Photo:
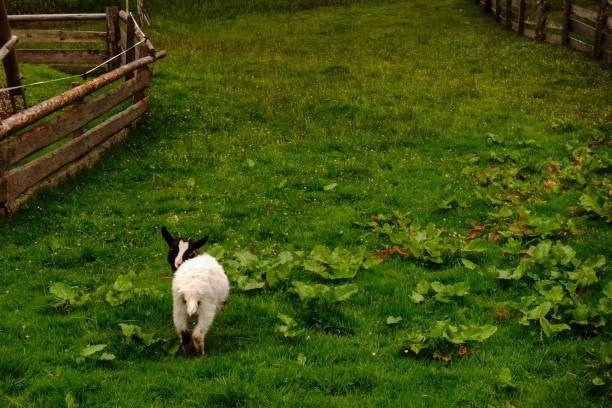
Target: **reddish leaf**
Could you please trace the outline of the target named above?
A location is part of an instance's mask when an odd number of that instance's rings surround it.
[[[465,242],[475,239],[485,227],[487,222],[483,221],[477,224],[473,224],[474,220],[468,219],[468,224],[472,223],[471,228],[464,239]]]
[[[511,317],[510,311],[509,311],[505,309],[495,309],[495,315],[506,319],[510,319]]]
[[[546,167],[546,169],[554,173],[557,173],[557,169],[556,166],[552,165],[553,164],[548,164]]]
[[[450,361],[452,356],[450,351],[446,347],[442,349],[438,349],[434,351],[433,356],[434,358],[438,358],[446,362]]]
[[[516,190],[512,190],[508,192],[508,194],[516,197],[519,198],[521,197],[521,195],[520,191]]]
[[[498,232],[490,232],[488,235],[488,240],[491,241],[499,241],[504,237]]]
[[[372,256],[379,258],[386,259],[390,257],[392,255],[402,255],[407,257],[411,254],[410,253],[409,249],[404,249],[400,247],[395,246],[384,249],[379,250]]]
[[[464,345],[460,345],[458,350],[458,354],[459,356],[463,356],[469,353],[466,346]]]
[[[530,258],[532,255],[536,247],[532,245],[525,251],[523,251],[519,253],[520,258]]]
[[[554,181],[549,179],[549,180],[544,181],[543,186],[544,184],[544,187],[549,189],[554,187],[557,183]]]

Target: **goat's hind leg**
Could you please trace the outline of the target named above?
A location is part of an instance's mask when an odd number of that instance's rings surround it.
[[[174,299],[173,316],[174,323],[176,331],[179,335],[181,342],[181,346],[184,352],[187,353],[189,345],[191,342],[191,335],[188,329],[188,317],[184,303],[179,299]]]
[[[197,355],[200,356],[205,356],[204,345],[204,339],[211,325],[215,315],[215,305],[211,304],[206,304],[201,306],[198,317],[199,317],[198,323],[193,331],[193,340]]]

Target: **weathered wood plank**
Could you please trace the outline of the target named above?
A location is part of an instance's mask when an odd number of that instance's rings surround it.
[[[7,19],[11,22],[30,22],[53,21],[71,21],[94,20],[104,20],[106,16],[105,13],[80,13],[78,14],[46,14],[24,15],[9,15]]]
[[[135,78],[125,82],[105,93],[83,103],[60,115],[53,118],[5,143],[0,144],[0,157],[5,158],[6,166],[11,166],[31,154],[49,145],[80,128],[92,120],[98,117],[151,84],[151,75],[148,71]]]
[[[552,20],[547,19],[545,25],[546,28],[557,30],[563,30],[563,24]]]
[[[120,78],[127,73],[136,70],[166,56],[166,51],[158,51],[155,56],[148,56],[140,58],[132,63],[124,65],[115,70],[102,75],[77,87],[55,96],[27,109],[21,111],[7,118],[0,123],[0,140],[37,121],[45,116],[73,103],[77,99],[89,94]]]
[[[595,23],[597,19],[598,13],[594,11],[581,7],[572,4],[571,10],[573,14],[575,14],[578,16],[591,21],[593,23]]]
[[[586,36],[590,39],[594,39],[596,32],[594,28],[584,23],[580,22],[576,20],[570,19],[569,22],[569,27],[570,31]]]
[[[92,166],[102,155],[105,151],[113,145],[125,139],[129,133],[129,128],[124,128],[93,149],[84,156],[66,166],[40,182],[32,186],[15,199],[7,204],[5,210],[12,214],[16,212],[20,206],[42,189],[56,186],[67,178],[74,175],[83,168]]]
[[[84,73],[89,71],[95,67],[93,66],[74,65],[58,64],[54,64],[49,66],[56,70],[72,75],[80,75]],[[97,76],[103,74],[107,72],[106,67],[102,66],[98,68],[89,74],[92,76]]]
[[[536,34],[535,30],[531,29],[526,29],[526,27],[523,31],[525,37],[526,37],[530,38],[535,39]]]
[[[569,40],[569,46],[577,50],[589,53],[591,53],[593,49],[593,46],[577,39],[570,37]]]
[[[19,40],[17,36],[13,34],[9,40],[0,48],[0,61],[4,59],[13,49],[15,45]]]
[[[556,44],[561,44],[562,42],[562,36],[560,35],[546,32],[545,35],[545,41],[549,43]]]
[[[607,49],[612,50],[612,34],[604,34],[604,44]]]
[[[54,49],[46,50],[18,49],[16,52],[16,56],[19,63],[44,64],[98,64],[108,59],[106,50],[60,50]]]
[[[98,42],[106,42],[106,32],[90,31],[53,30],[45,30],[41,29],[31,30],[16,29],[12,32],[18,36],[23,43],[30,42],[35,42],[39,43],[44,42],[51,42],[72,43],[77,42],[81,43]]]
[[[9,196],[8,191],[8,171],[5,171],[0,173],[0,208],[2,207],[2,203],[5,203],[8,199]]]
[[[102,123],[86,132],[81,136],[59,147],[51,152],[32,161],[23,166],[10,170],[8,179],[9,202],[15,199],[27,189],[65,165],[77,159],[122,129],[128,126],[135,120],[145,113],[148,107],[149,100],[146,98],[106,120]]]
[[[84,133],[84,127],[82,126],[74,130],[72,134],[73,138],[76,138],[80,136]],[[75,100],[73,104],[73,108],[77,107],[83,104],[83,98],[78,98],[80,99]],[[79,82],[72,82],[72,88],[74,88],[81,85]]]

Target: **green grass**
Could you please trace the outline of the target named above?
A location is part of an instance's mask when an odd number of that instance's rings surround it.
[[[481,269],[468,270],[455,260],[439,266],[393,258],[355,277],[359,290],[346,304],[330,307],[306,307],[284,290],[241,293],[233,287],[226,310],[218,315],[206,340],[207,358],[194,359],[124,344],[118,323],[135,324],[166,339],[173,339],[169,269],[159,228],[163,224],[188,236],[210,235],[210,241],[231,250],[254,247],[255,251],[308,250],[318,244],[375,250],[385,246],[379,237],[363,235],[372,215],[399,210],[465,235],[467,219],[484,220],[491,209],[460,172],[474,154],[501,148],[542,159],[566,157],[565,143],[609,136],[612,123],[612,74],[606,66],[566,47],[534,43],[503,28],[472,1],[446,0],[432,4],[428,1],[391,2],[237,15],[234,19],[185,20],[157,14],[149,33],[156,48],[168,50],[168,56],[156,64],[150,112],[123,144],[112,149],[94,168],[52,190],[45,191],[0,225],[0,406],[65,406],[67,395],[84,406],[495,406],[608,406],[610,389],[593,386],[590,377],[591,350],[610,338],[609,328],[595,335],[566,334],[543,340],[538,329],[494,317],[495,304],[521,296],[529,288],[503,285]],[[484,343],[469,344],[470,355],[450,362],[401,355],[407,334],[448,317],[455,323],[497,324],[498,332]],[[59,281],[92,290],[130,271],[137,273],[137,285],[158,289],[164,296],[142,296],[116,307],[97,301],[60,312],[49,306],[49,284]],[[420,279],[470,283],[471,294],[447,304],[414,305],[408,298]],[[612,260],[611,227],[602,221],[585,221],[583,236],[569,240],[581,257],[601,254]],[[293,316],[307,334],[290,342],[274,331],[279,312]],[[74,362],[83,346],[102,343],[117,357],[113,362]],[[539,215],[562,212],[580,196],[563,194],[533,208]],[[493,248],[475,259],[481,265],[513,266]],[[450,194],[472,204],[471,208],[433,211]],[[517,390],[500,388],[494,378],[503,367],[510,368]],[[397,327],[384,324],[388,315],[404,317]],[[517,143],[534,138],[540,147],[523,148]],[[496,147],[488,142],[490,132],[506,142]],[[609,280],[608,266],[597,289]],[[305,280],[314,280],[305,272],[295,272]],[[298,363],[300,353],[307,357],[305,366]],[[333,191],[322,187],[337,182]]]

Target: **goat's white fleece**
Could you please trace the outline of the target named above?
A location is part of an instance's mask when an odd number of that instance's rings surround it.
[[[175,272],[172,284],[173,297],[175,301],[185,299],[185,310],[190,316],[199,311],[197,305],[200,300],[200,308],[210,305],[214,305],[216,309],[221,308],[227,299],[229,292],[229,283],[222,266],[218,263],[216,259],[207,254],[203,254],[196,257],[186,260]]]
[[[223,307],[229,293],[229,283],[221,265],[211,255],[204,254],[184,261],[175,272],[172,284],[173,298],[173,312],[174,324],[177,332],[182,339],[184,349],[185,345],[185,333],[189,333],[188,326],[188,317],[197,314],[198,322],[191,335],[198,354],[204,356],[204,339],[212,323],[217,311]]]

